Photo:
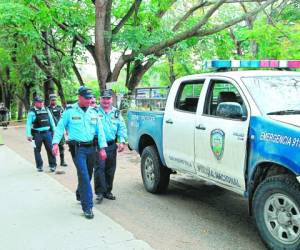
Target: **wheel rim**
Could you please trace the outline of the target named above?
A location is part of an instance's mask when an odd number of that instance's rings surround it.
[[[145,160],[145,180],[147,184],[147,185],[152,186],[154,185],[155,179],[154,168],[154,164],[152,158],[148,157]]]
[[[285,244],[293,244],[299,239],[300,235],[300,215],[298,207],[293,200],[283,194],[277,193],[270,196],[266,201],[264,208],[264,216],[265,222],[269,231],[275,239]]]

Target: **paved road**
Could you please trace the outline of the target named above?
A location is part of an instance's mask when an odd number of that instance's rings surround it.
[[[173,175],[168,193],[161,195],[155,195],[148,193],[144,190],[140,174],[139,163],[139,156],[132,152],[128,151],[118,157],[118,166],[115,183],[114,193],[117,197],[116,201],[105,201],[95,207],[134,234],[136,238],[147,241],[154,249],[265,249],[248,214],[246,201],[241,197],[233,193],[201,181],[192,180],[185,175]],[[4,134],[5,144],[30,161],[34,162],[32,149],[25,139],[23,128],[0,131]],[[67,160],[70,166],[62,169],[67,173],[60,175],[52,175],[64,185],[73,191],[76,186],[76,179],[75,170],[68,153]]]

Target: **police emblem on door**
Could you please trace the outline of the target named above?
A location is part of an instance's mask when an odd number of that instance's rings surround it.
[[[212,151],[217,160],[221,160],[223,155],[224,150],[225,138],[225,134],[222,130],[218,129],[215,129],[211,131],[210,142]]]

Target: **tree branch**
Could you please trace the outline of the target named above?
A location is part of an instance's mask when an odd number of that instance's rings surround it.
[[[247,3],[253,2],[257,3],[258,2],[265,2],[268,0],[226,0],[225,3],[245,3],[249,2]],[[219,1],[206,1],[206,5],[204,6],[208,6],[216,3]]]
[[[218,1],[201,1],[186,12],[184,16],[178,21],[172,30],[174,31],[178,30],[179,26],[191,16],[194,12],[203,7],[206,7],[214,4]],[[257,3],[264,2],[267,0],[234,0],[236,1],[226,0],[225,3],[240,3],[253,2]]]
[[[167,11],[177,0],[172,0],[169,4],[168,8],[165,9],[160,11],[157,13],[156,12],[156,17],[161,18],[162,18]]]
[[[221,0],[207,11],[207,12],[201,20],[195,25],[190,29],[181,33],[180,33],[173,38],[154,45],[152,47],[141,50],[140,54],[141,53],[146,56],[155,53],[168,47],[170,47],[179,42],[188,38],[195,36],[197,32],[202,26],[206,24],[208,20],[215,12],[226,0]],[[134,58],[135,55],[133,53],[132,57]]]
[[[35,55],[33,55],[33,59],[34,61],[37,65],[46,75],[51,76],[52,76],[52,73],[50,71],[42,61]]]
[[[179,26],[185,21],[197,10],[205,6],[207,2],[206,2],[203,1],[198,4],[194,6],[186,12],[184,16],[176,23],[172,30],[174,31],[178,30]]]
[[[33,57],[34,62],[38,65],[38,66],[46,75],[47,76],[53,80],[53,81],[56,85],[57,86],[59,95],[61,99],[61,101],[64,107],[66,104],[66,103],[64,95],[63,88],[61,83],[57,78],[53,76],[51,72],[43,63],[35,54]]]
[[[117,80],[122,69],[124,65],[130,61],[130,55],[124,55],[123,53],[123,55],[119,57],[118,61],[115,66],[112,73],[112,80],[115,81]]]
[[[71,52],[72,68],[78,80],[80,85],[83,86],[84,86],[84,82],[80,73],[75,63],[73,55],[74,55],[74,50],[76,46],[77,42],[78,41],[74,38],[72,43]]]
[[[203,36],[213,34],[236,24],[256,14],[271,4],[278,0],[268,0],[263,4],[259,7],[241,16],[224,23],[220,25],[216,25],[216,26],[210,29],[204,30],[199,30],[207,21],[213,14],[225,1],[220,1],[208,11],[206,15],[192,28],[184,32],[180,33],[173,38],[156,44],[149,48],[146,48],[140,51],[144,56],[148,56],[148,55],[157,53],[162,50],[166,48],[171,47],[177,43],[192,37],[199,36]],[[135,54],[134,53],[130,55],[129,60],[134,58]]]
[[[264,3],[264,4],[257,8],[239,17],[233,19],[220,25],[218,25],[210,29],[205,30],[201,30],[197,32],[196,31],[196,35],[201,37],[213,34],[230,27],[242,21],[243,21],[252,16],[255,15],[271,4],[276,2],[278,0],[269,0]]]
[[[142,1],[143,0],[135,0],[133,4],[131,6],[127,13],[125,15],[116,26],[112,31],[112,34],[117,34],[128,20],[133,14],[134,12],[138,10]]]

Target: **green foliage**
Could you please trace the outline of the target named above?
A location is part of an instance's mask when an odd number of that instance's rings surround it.
[[[172,38],[181,32],[191,29],[207,12],[208,8],[197,10],[190,16],[175,30],[174,26],[192,6],[199,3],[199,1],[150,0],[141,2],[137,13],[133,14],[119,32],[112,36],[112,55],[110,59],[114,62],[115,56],[124,52],[129,53],[134,52],[135,60],[144,64],[149,61],[157,60],[155,64],[142,78],[141,86],[166,86],[172,84],[172,77],[176,78],[189,74],[204,72],[202,61],[208,59],[300,59],[299,47],[300,35],[300,11],[299,1],[292,1],[282,10],[274,7],[271,14],[272,22],[268,19],[264,13],[257,15],[252,29],[244,22],[232,27],[232,33],[227,29],[215,34],[205,37],[195,37],[184,40],[162,51],[163,56],[153,54],[145,56],[141,50],[166,41]],[[85,63],[87,51],[85,45],[92,44],[94,40],[95,8],[91,0],[74,1],[66,0],[54,0],[50,1],[38,0],[0,0],[0,77],[12,87],[13,93],[22,97],[24,93],[24,86],[30,85],[33,91],[43,94],[43,85],[46,75],[34,62],[32,58],[36,56],[51,69],[52,76],[58,79],[62,82],[67,101],[71,102],[76,101],[76,92],[79,86],[75,79],[72,69],[73,61]],[[211,28],[226,21],[238,16],[243,12],[242,5],[238,4],[225,4],[208,20],[203,29]],[[127,13],[133,2],[132,0],[112,1],[111,28],[113,29]],[[124,85],[126,73],[124,69],[113,89],[118,92],[128,92]],[[47,30],[49,42],[58,49],[50,47],[48,59],[44,52],[45,44],[42,40],[42,34]],[[99,85],[97,80],[88,82],[87,86],[91,87],[96,96],[99,97]],[[77,43],[75,48],[72,47],[74,35],[80,35],[84,40],[83,44]],[[247,10],[258,5],[254,3],[245,3]],[[240,44],[241,54],[237,55],[236,41]],[[255,54],[252,50],[252,44],[256,44],[258,49]],[[65,25],[68,29],[64,30],[59,27],[58,23]],[[10,73],[9,80],[6,74],[6,68]],[[112,34],[106,32],[106,39]],[[134,64],[134,61],[131,65],[131,71]],[[175,76],[170,76],[173,71]]]

